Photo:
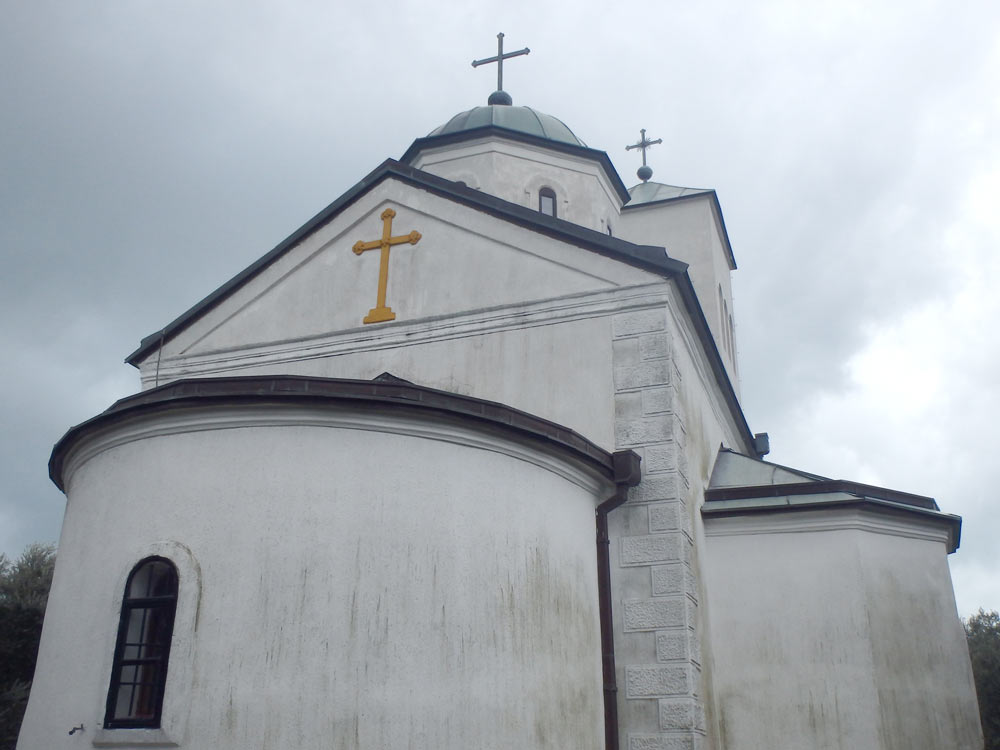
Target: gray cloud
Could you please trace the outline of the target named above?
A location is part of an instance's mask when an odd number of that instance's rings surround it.
[[[289,9],[262,3],[40,2],[8,6],[0,36],[0,169],[0,243],[6,268],[0,283],[3,367],[0,549],[15,554],[28,541],[55,539],[62,500],[44,476],[48,449],[63,431],[138,386],[132,369],[120,363],[142,337],[156,330],[262,254],[375,166],[458,111],[484,102],[494,83],[491,72],[471,69],[468,61],[492,53],[498,29],[532,54],[511,64],[504,78],[516,101],[557,115],[593,147],[607,150],[628,184],[639,162],[624,150],[643,126],[665,142],[649,154],[657,181],[718,189],[740,267],[735,276],[744,405],[753,428],[770,430],[777,459],[818,471],[938,495],[947,511],[966,513],[965,544],[953,563],[985,605],[1000,608],[1000,589],[981,582],[1000,575],[991,543],[1000,523],[982,495],[992,463],[984,451],[996,413],[997,349],[983,322],[948,307],[968,286],[964,268],[996,238],[984,224],[955,241],[955,230],[989,220],[968,212],[971,183],[1000,166],[991,135],[1000,124],[996,97],[999,10],[985,1],[961,13],[939,1],[907,6],[876,2],[817,7],[784,2],[609,7],[590,0],[566,9],[525,2],[509,3],[498,15],[481,7],[459,11],[403,1],[361,7],[315,2]],[[936,303],[972,332],[956,339],[931,413],[877,401],[852,366],[894,326]]]

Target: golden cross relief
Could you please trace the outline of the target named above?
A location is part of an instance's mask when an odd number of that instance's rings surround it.
[[[396,214],[393,209],[388,208],[380,215],[383,222],[383,230],[381,239],[366,242],[360,241],[354,244],[352,250],[357,256],[368,250],[380,249],[379,277],[376,307],[372,308],[363,320],[364,324],[383,322],[394,320],[396,315],[386,304],[386,297],[389,263],[390,247],[397,244],[408,243],[414,246],[421,238],[421,234],[415,230],[406,235],[391,237],[392,227],[392,221]]]

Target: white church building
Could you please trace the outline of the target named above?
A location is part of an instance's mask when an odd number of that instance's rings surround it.
[[[642,181],[627,189],[605,152],[588,147],[560,120],[512,101],[499,89],[486,104],[461,113],[377,168],[259,260],[143,342],[127,359],[141,374],[141,390],[67,432],[53,450],[49,473],[68,498],[58,560],[19,750],[176,747],[192,750],[388,749],[737,750],[979,750],[982,745],[975,691],[946,558],[958,548],[961,522],[930,498],[821,476],[766,462],[767,437],[751,433],[740,408],[730,275],[736,266],[716,192]]]

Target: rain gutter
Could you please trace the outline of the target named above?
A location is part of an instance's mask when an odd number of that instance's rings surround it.
[[[610,540],[608,529],[608,513],[626,502],[628,488],[638,485],[641,479],[640,458],[634,451],[616,451],[612,456],[613,478],[616,485],[615,493],[596,508],[599,613],[601,634],[605,737],[605,750],[618,750],[619,746],[616,669],[615,662],[611,587]]]

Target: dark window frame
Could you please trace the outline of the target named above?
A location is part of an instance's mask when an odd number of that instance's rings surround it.
[[[554,217],[557,217],[557,200],[555,191],[551,188],[546,186],[540,189],[538,195],[539,204],[538,209],[540,213]],[[550,199],[551,203],[551,213],[545,210],[544,198]]]
[[[125,585],[105,714],[104,727],[108,729],[131,728],[160,728],[163,702],[178,594],[178,574],[176,566],[167,558],[152,556],[139,561],[130,572]],[[149,590],[156,567],[164,565],[168,568],[167,590],[159,592]],[[131,592],[136,577],[148,569],[150,575],[144,595],[134,597]],[[128,715],[117,716],[119,697],[123,689],[130,690]],[[139,641],[128,642],[130,624],[133,620],[133,613],[139,613]],[[122,679],[127,670],[132,670],[130,679]],[[137,700],[146,710],[135,707]]]

